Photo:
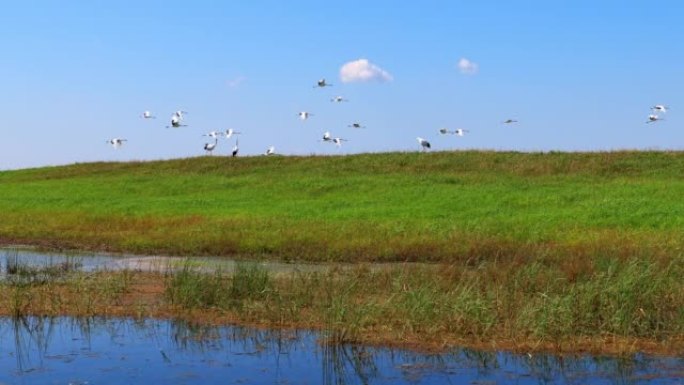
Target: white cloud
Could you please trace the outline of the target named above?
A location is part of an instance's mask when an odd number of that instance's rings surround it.
[[[346,83],[353,82],[382,81],[380,82],[391,81],[393,80],[393,76],[386,71],[365,59],[360,59],[346,63],[340,68],[340,75],[341,81]]]
[[[479,69],[479,65],[477,63],[473,62],[466,58],[461,58],[459,61],[457,66],[462,74],[473,75],[477,73]]]
[[[242,84],[246,79],[244,76],[239,76],[237,77],[232,79],[227,82],[228,87],[232,88],[236,88]]]

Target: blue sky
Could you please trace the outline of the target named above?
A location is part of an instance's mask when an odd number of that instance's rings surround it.
[[[272,144],[280,154],[342,154],[366,152],[418,150],[417,135],[431,140],[434,149],[555,150],[684,149],[683,3],[679,1],[521,1],[305,1],[28,1],[4,4],[0,19],[0,70],[3,76],[0,100],[3,139],[0,143],[0,170],[93,161],[164,159],[202,155],[207,131],[231,128],[241,131],[240,148],[243,155],[261,154]],[[378,68],[375,78],[342,82],[341,66],[362,59]],[[653,104],[665,104],[672,108],[659,123],[645,124]],[[171,114],[180,108],[188,112],[185,128],[166,129]],[[324,131],[350,140],[340,149],[318,140]],[[440,127],[469,129],[465,137],[439,136]],[[129,141],[117,151],[104,141],[116,136]],[[234,143],[222,140],[214,153],[228,155]],[[477,70],[463,71],[457,66],[461,58],[475,64]],[[320,77],[334,84],[321,90],[312,88]],[[303,123],[296,116],[303,109],[315,115]],[[139,116],[147,108],[159,118],[145,121]],[[357,120],[368,128],[357,131],[346,126]],[[330,103],[337,94],[349,99],[349,103]],[[516,125],[501,125],[507,117],[520,120]]]

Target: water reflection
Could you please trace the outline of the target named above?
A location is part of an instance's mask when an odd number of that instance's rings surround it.
[[[340,385],[352,383],[370,384],[381,375],[380,371],[374,360],[373,353],[370,349],[360,346],[340,345],[329,342],[322,344],[322,363],[323,383],[328,384]]]
[[[88,318],[61,318],[22,317],[0,319],[0,383],[157,383],[178,384],[203,382],[238,383],[382,384],[505,383],[532,384],[682,384],[684,377],[684,358],[658,358],[636,355],[619,359],[604,357],[563,357],[548,355],[519,355],[462,349],[446,354],[420,354],[411,352],[350,345],[326,344],[313,333],[284,330],[264,330],[241,327],[210,327],[179,321]]]
[[[0,277],[10,274],[15,266],[26,269],[67,268],[84,272],[103,271],[119,271],[124,270],[165,272],[171,269],[178,269],[188,263],[198,270],[210,272],[218,270],[229,273],[235,270],[240,261],[224,257],[191,257],[145,256],[121,254],[93,253],[54,253],[38,251],[31,249],[0,247]],[[316,272],[326,271],[331,268],[350,268],[354,265],[315,263],[299,263],[295,264],[270,261],[260,261],[258,265],[271,273]]]

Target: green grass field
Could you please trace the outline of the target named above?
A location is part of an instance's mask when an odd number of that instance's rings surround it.
[[[369,154],[333,157],[251,157],[241,158],[209,157],[138,163],[97,163],[0,172],[0,241],[56,247],[181,255],[220,255],[293,260],[378,261],[472,261],[495,258],[518,258],[577,256],[670,256],[683,253],[684,235],[684,152],[531,153],[462,152]]]

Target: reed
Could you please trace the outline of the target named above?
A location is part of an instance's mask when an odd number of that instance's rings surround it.
[[[209,273],[202,271],[188,260],[184,263],[180,269],[170,271],[165,286],[165,294],[169,301],[175,305],[188,308],[240,308],[244,300],[262,299],[267,296],[271,288],[271,280],[267,272],[256,263],[238,263],[233,274],[229,277],[220,270]]]
[[[580,276],[560,265],[535,263],[522,267],[510,262],[487,263],[474,267],[455,265],[393,267],[380,269],[369,267],[320,273],[298,273],[269,279],[268,295],[241,296],[241,306],[251,308],[251,313],[239,315],[247,322],[259,321],[275,324],[313,324],[323,328],[330,339],[340,342],[355,342],[364,340],[380,330],[396,338],[414,336],[433,341],[443,338],[486,341],[501,339],[530,340],[561,344],[579,338],[601,339],[610,336],[665,341],[684,336],[684,284],[678,279],[684,272],[681,255],[667,263],[628,259],[600,258]],[[228,311],[236,307],[224,306]]]
[[[113,315],[182,317],[210,323],[237,322],[275,327],[300,327],[322,329],[332,343],[366,342],[436,347],[483,344],[568,351],[585,349],[616,348],[605,341],[633,341],[620,349],[641,347],[684,350],[684,283],[680,278],[684,273],[684,256],[655,261],[631,258],[600,257],[580,267],[555,261],[533,262],[521,266],[518,261],[482,262],[473,266],[460,264],[430,265],[401,264],[390,266],[364,265],[352,268],[343,266],[322,272],[300,272],[272,275],[256,264],[239,265],[234,272],[205,271],[187,264],[164,274],[136,273],[78,273],[63,279],[31,284],[4,280],[1,289],[9,295],[0,298],[0,313],[15,315]]]
[[[218,272],[210,274],[204,274],[187,262],[179,270],[170,272],[169,278],[166,281],[165,294],[171,304],[181,307],[190,308],[205,308],[218,306],[225,302],[227,292],[229,288],[227,280]]]

